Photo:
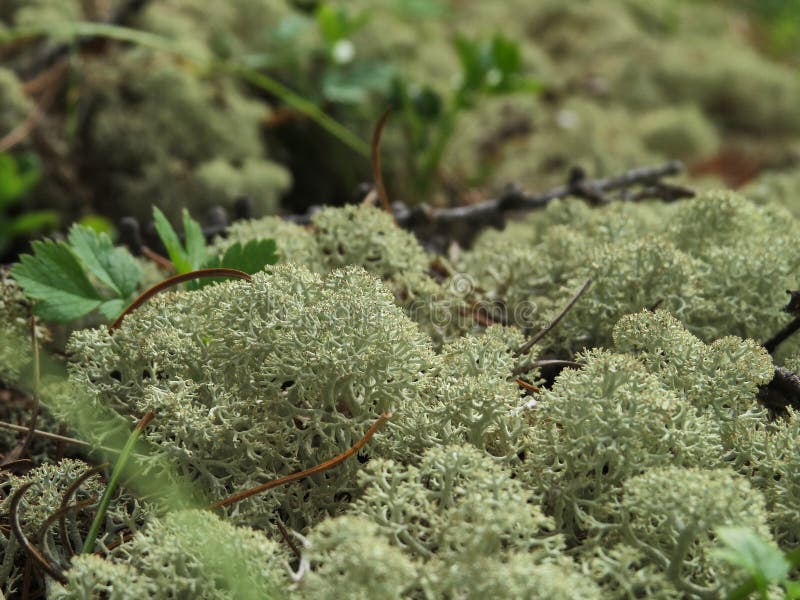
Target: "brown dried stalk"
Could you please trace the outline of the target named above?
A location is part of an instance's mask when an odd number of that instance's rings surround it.
[[[373,175],[378,194],[380,198],[383,209],[390,214],[394,216],[385,186],[381,166],[380,143],[384,127],[388,118],[392,111],[392,107],[388,107],[381,116],[374,129],[371,147],[371,160],[373,171]]]
[[[109,333],[111,333],[120,326],[125,317],[131,312],[143,304],[152,297],[164,290],[182,283],[196,279],[207,277],[233,277],[251,281],[252,277],[248,274],[240,270],[229,268],[210,268],[197,270],[186,273],[173,276],[151,287],[140,295],[133,303],[126,308],[108,328]]]
[[[31,481],[18,488],[12,497],[10,506],[11,524],[13,532],[18,541],[34,561],[52,578],[65,585],[67,584],[67,579],[55,564],[54,564],[46,557],[30,542],[22,529],[19,519],[19,506],[23,496],[34,483]]]
[[[236,493],[224,499],[210,505],[208,509],[215,510],[230,505],[263,492],[328,470],[340,464],[358,452],[387,420],[392,417],[390,413],[383,413],[356,444],[349,449],[333,458],[326,461],[309,469],[297,472],[268,482],[241,492]]]
[[[539,341],[544,337],[553,329],[554,329],[567,313],[575,304],[578,300],[588,289],[593,281],[589,277],[584,283],[578,291],[573,296],[556,317],[534,336],[515,351],[515,356],[520,356],[525,354]]]

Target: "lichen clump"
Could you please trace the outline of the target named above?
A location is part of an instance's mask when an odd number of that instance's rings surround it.
[[[74,379],[94,392],[98,401],[136,419],[151,410],[159,416],[145,434],[184,474],[200,478],[211,497],[221,498],[275,477],[308,468],[351,447],[380,415],[419,401],[424,373],[434,362],[429,343],[379,282],[357,267],[341,270],[322,277],[298,266],[285,265],[255,276],[252,282],[229,282],[194,293],[176,293],[157,299],[127,319],[113,335],[104,330],[81,331],[73,336],[69,347],[75,358]],[[357,492],[353,475],[359,466],[355,460],[321,477],[243,502],[236,508],[251,524],[264,523],[278,506],[291,515],[289,523],[301,528],[338,509],[342,496]]]
[[[168,463],[170,489],[190,482],[204,493],[192,511],[134,495],[116,507],[110,522],[136,532],[105,558],[76,557],[55,597],[193,594],[216,599],[241,588],[267,597],[291,594],[304,598],[435,597],[677,597],[722,595],[742,581],[739,574],[715,555],[717,526],[748,526],[788,550],[798,543],[797,419],[791,409],[776,421],[758,399],[775,374],[775,360],[796,368],[798,355],[792,341],[773,358],[753,336],[780,328],[790,316],[780,312],[800,262],[792,236],[797,222],[777,203],[756,204],[734,193],[710,193],[672,205],[619,203],[593,209],[576,200],[560,201],[501,232],[488,232],[453,264],[429,255],[386,214],[368,206],[324,210],[308,229],[269,218],[236,225],[215,247],[270,237],[283,249],[281,262],[251,278],[160,294],[126,317],[117,330],[83,329],[70,336],[70,384],[47,388],[62,391],[52,413],[61,419],[90,405],[132,425],[151,410],[156,416],[145,430],[142,464],[151,479]],[[21,505],[20,514],[31,532],[59,507],[64,490],[87,467],[63,461],[8,480],[7,497],[32,477],[40,490]],[[197,509],[241,491],[319,464],[351,448],[379,418],[393,414],[361,451],[333,469],[244,499],[217,513]],[[434,323],[437,306],[416,310],[417,301],[444,302],[447,316],[479,303],[508,324],[476,320]],[[530,348],[524,341],[553,316],[588,276],[594,281],[556,328]],[[204,531],[226,539],[239,570],[205,544]],[[5,572],[18,584],[20,549],[4,537],[11,558]],[[278,518],[290,528],[297,556],[278,538]],[[4,287],[9,315],[21,310],[11,284]],[[102,491],[98,476],[81,488],[81,500]],[[68,557],[52,527],[52,549]],[[79,546],[81,512],[70,525]],[[95,443],[104,443],[103,428],[91,427]]]

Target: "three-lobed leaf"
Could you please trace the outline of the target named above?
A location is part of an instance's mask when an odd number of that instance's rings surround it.
[[[84,316],[102,304],[104,300],[91,283],[77,257],[66,243],[47,240],[33,242],[32,247],[34,254],[20,256],[20,262],[13,267],[12,274],[29,298],[36,300],[35,313],[44,319],[60,323],[67,323]]]
[[[74,225],[70,230],[67,242],[49,240],[32,242],[33,254],[21,255],[20,262],[13,267],[12,274],[29,298],[37,301],[33,311],[43,319],[60,323],[70,323],[97,309],[107,318],[113,318],[122,311],[139,285],[140,269],[135,260],[124,247],[115,247],[108,236],[81,225]],[[98,289],[91,277],[108,289]],[[107,297],[109,289],[115,297]]]
[[[114,291],[121,298],[127,298],[135,291],[140,277],[140,269],[132,255],[125,248],[119,247],[115,248],[109,236],[104,233],[99,233],[89,228],[78,225],[74,225],[70,230],[68,239],[74,252],[91,274]]]

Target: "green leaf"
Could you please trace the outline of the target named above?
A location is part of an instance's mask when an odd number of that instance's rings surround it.
[[[487,70],[478,44],[462,36],[458,36],[455,42],[457,53],[461,62],[462,74],[461,90],[464,92],[476,91],[482,87],[483,81]]]
[[[52,228],[58,225],[59,219],[58,214],[54,211],[44,210],[46,211],[33,211],[24,213],[15,218],[10,222],[8,230],[14,236],[20,235]]]
[[[206,262],[208,257],[207,253],[205,236],[199,223],[190,216],[188,210],[184,209],[182,213],[185,241],[185,253],[191,266],[191,270],[195,270],[201,268]]]
[[[110,321],[115,320],[128,304],[123,298],[114,298],[116,299],[107,300],[97,308],[103,316]]]
[[[87,314],[99,306],[103,301],[87,277],[77,257],[66,243],[47,240],[33,242],[32,246],[34,254],[20,256],[20,262],[13,267],[12,274],[29,298],[36,300],[35,312],[44,319],[61,323],[71,322]]]
[[[109,219],[101,215],[95,214],[90,214],[80,218],[77,222],[82,225],[99,233],[105,233],[112,237],[114,237],[115,228]]]
[[[74,252],[87,268],[96,278],[116,292],[118,296],[124,299],[131,295],[135,290],[138,284],[141,270],[132,255],[123,247],[115,248],[109,236],[80,225],[73,225],[68,238]]]
[[[238,242],[228,248],[222,257],[216,257],[210,260],[205,266],[209,268],[217,268],[221,267],[237,269],[252,275],[260,271],[266,266],[275,264],[278,260],[277,246],[275,240],[271,239],[248,240],[244,245]],[[221,277],[208,279],[198,280],[198,288],[219,281],[225,281]]]
[[[443,112],[443,102],[441,97],[436,91],[429,87],[425,86],[412,96],[412,100],[414,109],[417,114],[424,119],[433,121],[438,118]]]
[[[278,260],[277,247],[275,240],[271,239],[261,239],[257,240],[251,240],[244,244],[237,243],[229,247],[224,254],[221,260],[221,267],[231,268],[240,270],[252,275],[260,271],[266,266],[275,264]]]
[[[40,171],[35,155],[30,155],[18,160],[8,154],[0,153],[0,210],[18,202],[36,183],[39,179]]]
[[[184,250],[177,234],[161,210],[154,206],[153,209],[153,215],[157,232],[167,251],[169,257],[175,267],[178,274],[190,272],[192,269],[190,261]]]
[[[343,11],[335,8],[331,4],[324,3],[319,6],[316,12],[316,16],[317,24],[323,39],[327,45],[332,45],[339,40],[345,37],[347,33],[346,21],[346,17]]]
[[[517,42],[510,40],[499,34],[495,35],[491,43],[491,57],[492,67],[497,69],[502,73],[504,80],[521,72],[522,68],[522,63],[521,54]]]
[[[720,527],[715,531],[723,544],[723,548],[715,550],[714,554],[730,564],[744,569],[753,579],[759,591],[765,592],[770,584],[781,582],[787,576],[790,565],[781,551],[776,547],[760,537],[756,532],[751,529],[743,527]]]
[[[784,598],[784,600],[796,600],[800,598],[800,582],[796,581],[784,581],[783,585],[786,591]]]

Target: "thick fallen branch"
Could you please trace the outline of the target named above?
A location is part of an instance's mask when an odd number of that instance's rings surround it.
[[[760,387],[758,396],[760,401],[768,408],[777,412],[784,412],[787,407],[792,407],[795,411],[800,410],[800,376],[792,371],[780,366],[776,366],[774,376],[771,382],[766,385]]]
[[[695,196],[691,188],[665,183],[661,179],[681,173],[685,168],[680,161],[672,161],[661,165],[632,169],[611,177],[591,179],[580,169],[571,169],[567,184],[539,194],[526,193],[516,186],[511,186],[499,197],[478,203],[459,207],[435,208],[425,205],[410,207],[401,202],[393,202],[392,211],[398,226],[413,232],[421,242],[432,251],[444,252],[452,240],[464,246],[469,246],[479,231],[488,226],[503,228],[507,215],[545,207],[554,200],[572,196],[583,198],[595,206],[616,200],[631,201],[654,199],[670,202]],[[135,254],[141,254],[143,245],[142,234],[147,234],[149,246],[159,251],[161,242],[151,236],[149,227],[142,228],[134,218],[124,218],[119,223],[120,239]],[[227,221],[218,219],[202,229],[208,241],[219,235],[225,235]],[[312,215],[322,207],[312,206],[307,213],[283,216],[285,220],[301,225],[310,225]],[[249,198],[241,197],[234,207],[234,220],[251,217]]]
[[[790,297],[790,301],[782,310],[796,317],[771,338],[762,344],[770,354],[774,354],[780,344],[782,343],[795,333],[800,331],[800,291],[794,290],[786,290]]]

